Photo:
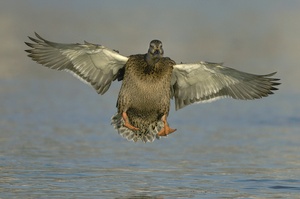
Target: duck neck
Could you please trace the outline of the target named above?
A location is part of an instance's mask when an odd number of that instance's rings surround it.
[[[149,74],[151,73],[155,70],[155,66],[158,61],[159,61],[159,57],[154,57],[148,53],[147,55],[146,53],[145,60],[147,64],[146,68],[144,68],[144,73]]]
[[[148,66],[153,67],[154,67],[157,62],[159,61],[160,57],[156,56],[152,56],[151,54],[147,53],[145,59],[147,63]]]

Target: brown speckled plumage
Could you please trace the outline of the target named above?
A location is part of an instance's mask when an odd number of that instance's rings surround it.
[[[164,114],[168,116],[170,105],[170,99],[171,95],[170,84],[173,67],[176,63],[169,58],[165,57],[160,58],[153,66],[149,65],[146,61],[146,54],[139,54],[130,56],[125,66],[125,72],[123,82],[120,90],[117,104],[118,114],[122,114],[122,112],[127,112],[130,123],[141,130],[131,132],[138,135],[147,136],[146,134],[154,134],[158,132],[150,132],[149,127],[152,124],[161,122],[161,118]]]
[[[208,102],[225,97],[230,97],[234,99],[247,100],[258,99],[273,94],[273,90],[277,90],[276,86],[280,84],[277,79],[272,77],[275,73],[271,73],[266,75],[258,75],[247,73],[230,68],[217,63],[202,62],[187,64],[177,64],[168,57],[163,57],[164,51],[162,47],[162,43],[158,40],[151,41],[147,54],[132,55],[128,57],[119,54],[118,51],[107,48],[105,46],[84,42],[84,44],[65,44],[52,42],[44,39],[36,33],[36,38],[28,37],[33,43],[24,42],[32,49],[27,50],[28,56],[38,63],[52,69],[61,70],[70,72],[77,77],[90,85],[101,95],[107,91],[114,80],[123,81],[119,94],[117,102],[118,111],[112,118],[112,124],[119,134],[129,140],[136,141],[151,142],[162,136],[166,136],[176,130],[171,128],[168,124],[167,119],[169,112],[171,98],[175,99],[175,109],[177,110],[194,103]]]

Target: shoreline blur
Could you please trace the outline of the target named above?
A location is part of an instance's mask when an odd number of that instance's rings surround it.
[[[84,3],[77,1],[73,3],[63,3],[58,1],[50,2],[33,1],[5,1],[0,8],[0,25],[1,29],[0,36],[2,40],[0,48],[0,78],[58,78],[65,79],[67,75],[45,69],[31,60],[24,51],[28,47],[23,43],[28,40],[27,36],[33,36],[34,30],[50,41],[65,43],[83,43],[83,40],[104,45],[110,48],[119,50],[121,54],[128,55],[147,52],[149,41],[156,38],[162,40],[165,51],[165,55],[170,57],[178,63],[183,62],[209,61],[214,62],[224,62],[224,65],[243,71],[256,74],[265,74],[277,71],[276,77],[281,79],[282,85],[278,88],[295,92],[299,92],[298,86],[300,82],[298,76],[300,69],[298,60],[300,49],[300,25],[295,19],[299,18],[300,1],[253,1],[249,2],[229,1],[232,3],[217,2],[193,2],[165,1],[158,7],[148,2],[142,3],[137,1],[125,2],[112,1],[108,2],[100,2],[88,1]]]

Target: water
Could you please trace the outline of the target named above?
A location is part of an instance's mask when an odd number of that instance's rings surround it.
[[[171,111],[169,120],[170,126],[179,130],[167,138],[155,141],[149,144],[128,142],[116,133],[110,123],[110,119],[116,110],[115,105],[119,85],[114,86],[105,96],[98,96],[92,89],[71,77],[65,80],[37,79],[28,78],[0,80],[0,123],[1,127],[0,148],[0,198],[137,198],[153,199],[180,198],[300,198],[300,138],[299,129],[300,125],[299,104],[300,95],[279,90],[274,96],[261,100],[244,102],[231,100],[222,100],[209,104],[193,105],[177,112]]]

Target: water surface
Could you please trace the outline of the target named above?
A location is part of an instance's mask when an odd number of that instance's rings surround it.
[[[145,144],[128,142],[116,133],[110,123],[110,119],[116,110],[115,105],[119,85],[115,85],[105,96],[98,96],[93,89],[72,78],[66,80],[58,79],[29,79],[0,79],[0,131],[0,198],[150,198],[300,198],[300,137],[299,130],[300,124],[299,105],[300,95],[279,90],[275,95],[265,99],[245,102],[230,100],[222,100],[209,104],[194,105],[176,112],[171,110],[169,122],[171,127],[179,129],[167,138]]]

